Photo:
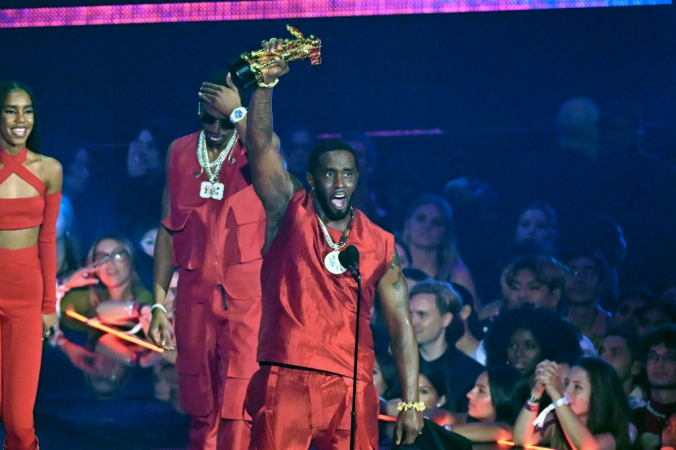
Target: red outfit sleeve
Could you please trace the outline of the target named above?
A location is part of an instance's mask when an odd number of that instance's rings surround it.
[[[43,216],[43,220],[38,237],[39,254],[43,279],[43,289],[42,314],[52,314],[56,312],[56,274],[57,270],[56,266],[57,262],[56,253],[56,225],[60,207],[60,203],[62,195],[60,191],[45,196],[45,206]]]

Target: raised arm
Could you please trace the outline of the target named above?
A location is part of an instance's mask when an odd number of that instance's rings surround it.
[[[407,402],[419,402],[418,386],[419,366],[418,346],[414,336],[409,306],[407,284],[401,272],[399,255],[395,247],[391,264],[389,269],[379,283],[377,289],[383,313],[391,340],[391,350],[398,372],[402,388],[402,401]],[[423,426],[422,413],[410,408],[408,411],[402,411],[398,414],[396,429],[396,439],[398,445],[402,440],[402,430],[406,431],[404,444],[413,444]]]
[[[252,95],[247,116],[246,143],[247,152],[252,170],[253,185],[266,211],[268,224],[276,224],[283,214],[293,194],[300,188],[300,184],[292,178],[287,171],[279,151],[280,144],[279,139],[273,130],[272,97],[272,88],[289,69],[286,61],[274,55],[274,51],[281,48],[285,41],[274,39],[264,42],[263,48],[277,64],[264,70],[264,80]]]

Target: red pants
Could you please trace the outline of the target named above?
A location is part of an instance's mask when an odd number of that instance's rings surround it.
[[[36,441],[33,418],[33,412],[37,391],[42,351],[42,322],[41,317],[42,289],[42,277],[38,253],[38,246],[15,250],[0,249],[0,415],[3,419],[7,435],[6,444],[10,450],[34,449]]]
[[[254,376],[249,385],[246,401],[246,408],[253,420],[250,450],[307,450],[311,445],[318,450],[340,450],[349,449],[352,394],[352,378],[315,371],[264,365]],[[355,449],[366,450],[378,448],[378,396],[372,383],[357,382],[357,421],[355,440]]]
[[[240,354],[243,348],[257,342],[257,335],[245,325],[249,307],[260,308],[260,298],[243,301],[229,298],[229,309],[224,311],[222,298],[219,292],[215,292],[209,300],[202,303],[178,302],[176,311],[177,367],[179,386],[179,397],[182,410],[191,417],[189,450],[246,450],[249,446],[251,422],[249,417],[245,416],[243,403],[249,378],[244,375],[253,373],[255,361],[255,346],[244,355]],[[252,368],[246,369],[247,360]]]

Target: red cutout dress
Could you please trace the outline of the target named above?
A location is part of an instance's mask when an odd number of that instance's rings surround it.
[[[37,197],[0,199],[0,230],[10,230],[40,227],[38,245],[14,250],[0,248],[0,409],[7,433],[6,444],[12,450],[34,449],[38,445],[34,434],[33,411],[37,390],[42,350],[42,323],[41,314],[55,313],[56,295],[56,226],[61,196],[60,192],[47,195],[44,183],[23,165],[28,154],[26,147],[14,157],[0,149],[0,185],[14,173],[35,188],[40,193]]]

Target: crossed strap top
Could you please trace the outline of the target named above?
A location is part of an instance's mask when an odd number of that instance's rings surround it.
[[[11,174],[15,173],[39,192],[38,196],[22,198],[0,199],[0,230],[10,230],[30,228],[40,226],[38,241],[39,254],[43,285],[42,314],[51,314],[55,313],[56,293],[56,225],[62,196],[60,191],[50,194],[46,194],[46,186],[40,179],[23,165],[26,159],[28,150],[25,148],[14,157],[4,150],[0,150],[0,161],[3,165],[0,169],[0,184],[6,181]]]
[[[38,196],[20,198],[0,199],[0,230],[8,230],[30,228],[41,225],[43,221],[43,214],[45,203],[45,194],[46,188],[43,182],[33,173],[22,164],[26,161],[27,149],[25,148],[19,153],[13,157],[4,150],[0,151],[0,162],[4,165],[0,170],[0,185],[14,173],[27,182],[39,192]]]

